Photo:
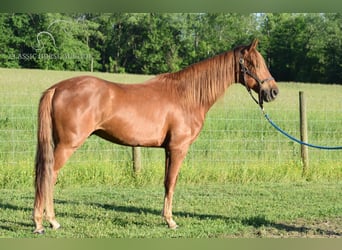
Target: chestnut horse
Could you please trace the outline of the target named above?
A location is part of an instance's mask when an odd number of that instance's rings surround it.
[[[165,177],[164,182],[165,190],[164,203],[162,215],[170,228],[174,229],[178,226],[172,218],[172,200],[179,170],[190,146],[198,136],[202,128],[206,114],[210,108],[232,83],[240,83],[253,90],[258,94],[260,105],[264,101],[268,102],[274,100],[278,93],[278,88],[267,67],[263,58],[256,48],[258,41],[254,40],[249,46],[242,46],[192,65],[178,72],[158,75],[142,84],[124,84],[114,83],[90,76],[81,76],[65,80],[58,83],[46,90],[40,100],[38,118],[38,140],[35,164],[35,197],[33,217],[36,227],[34,233],[44,233],[43,218],[45,209],[45,217],[54,229],[58,229],[60,225],[55,218],[53,203],[53,189],[59,171],[69,158],[84,142],[90,135],[94,134],[109,141],[123,145],[132,146],[160,147],[165,149]]]

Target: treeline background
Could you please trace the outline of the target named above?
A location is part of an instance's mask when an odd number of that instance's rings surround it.
[[[267,13],[250,14],[224,13],[117,13],[110,14],[80,13],[75,14],[47,13],[34,14],[0,13],[0,67],[13,68],[31,68],[60,70],[95,71],[121,73],[155,74],[179,70],[191,64],[225,51],[241,44],[248,44],[255,38],[259,39],[259,50],[264,56],[272,74],[279,81],[291,81],[342,84],[342,13],[279,13],[275,14]]]

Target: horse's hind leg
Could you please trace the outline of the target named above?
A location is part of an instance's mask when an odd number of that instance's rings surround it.
[[[60,228],[60,225],[55,218],[54,206],[53,201],[53,187],[56,183],[57,177],[59,171],[74,152],[78,147],[73,147],[65,145],[63,145],[59,143],[56,147],[54,152],[54,156],[55,160],[53,172],[52,179],[50,183],[51,187],[52,188],[48,189],[52,191],[48,194],[46,201],[46,218],[49,222],[52,228],[56,229]]]
[[[76,146],[72,146],[64,144],[59,143],[56,147],[54,153],[55,161],[53,171],[53,184],[56,184],[59,171],[65,164],[67,161],[71,156],[80,146],[81,145]]]

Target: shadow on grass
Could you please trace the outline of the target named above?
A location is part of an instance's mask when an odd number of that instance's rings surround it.
[[[254,216],[247,218],[237,218],[222,215],[218,215],[197,213],[192,213],[177,211],[172,214],[177,217],[190,218],[200,220],[220,220],[226,223],[240,223],[245,226],[250,226],[257,230],[256,235],[258,237],[258,229],[264,228],[272,233],[272,230],[277,230],[296,236],[302,237],[309,233],[320,236],[331,237],[342,237],[342,232],[314,227],[301,226],[285,223],[280,223],[271,221],[262,216]],[[127,206],[111,204],[103,204],[91,202],[86,203],[82,203],[84,205],[117,212],[121,213],[144,214],[150,214],[158,216],[161,216],[161,210],[144,207],[134,206]],[[8,231],[12,231],[17,227],[32,227],[32,225],[27,223],[10,220],[2,218],[4,219],[0,219],[0,230]],[[26,212],[31,211],[31,208],[19,206],[7,203],[0,204],[0,210],[24,211]],[[62,213],[64,212],[56,214],[59,216],[79,218],[83,218],[83,214],[75,213]],[[79,202],[73,201],[55,200],[55,203],[60,205],[71,204],[76,206],[80,204]],[[84,216],[89,217],[89,214]]]
[[[33,224],[30,224],[26,222],[19,222],[15,217],[11,216],[11,218],[6,218],[2,216],[0,216],[0,230],[11,232],[16,232],[19,228],[23,228],[32,227]],[[23,212],[27,213],[32,211],[33,210],[27,207],[16,205],[8,203],[0,203],[0,211],[2,212],[7,211],[12,214],[14,214],[17,212]]]
[[[172,214],[177,217],[181,217],[192,218],[200,220],[220,220],[225,221],[225,223],[239,222],[245,226],[251,226],[255,228],[255,229],[266,228],[270,229],[271,231],[275,229],[281,232],[285,232],[291,234],[295,236],[304,236],[308,234],[312,234],[324,236],[329,237],[342,237],[342,233],[331,230],[314,227],[303,226],[293,225],[286,223],[280,223],[271,221],[265,218],[265,216],[253,216],[245,219],[229,217],[229,216],[206,214],[195,213],[179,212],[179,211]],[[144,213],[152,214],[156,215],[161,216],[161,211],[156,209],[146,208],[135,206],[122,206],[109,204],[92,203],[88,205],[96,206],[103,209],[108,210],[113,210],[118,212],[139,214]],[[259,232],[255,235],[258,236]]]
[[[33,206],[31,209],[27,207],[23,207],[16,205],[15,205],[8,203],[0,203],[0,210],[7,210],[22,211],[28,211],[33,209]]]

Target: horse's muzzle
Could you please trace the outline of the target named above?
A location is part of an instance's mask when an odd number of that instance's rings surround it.
[[[277,96],[279,92],[279,89],[276,87],[272,87],[268,88],[262,88],[260,94],[263,101],[268,102],[273,101]]]

